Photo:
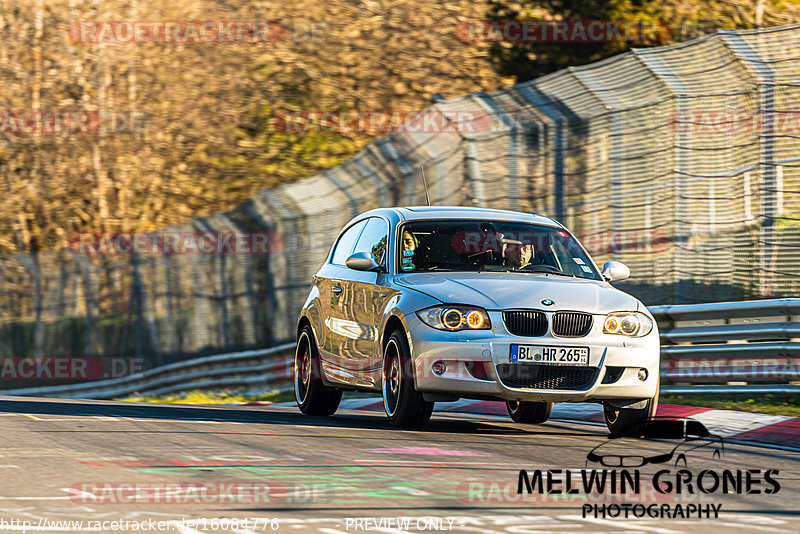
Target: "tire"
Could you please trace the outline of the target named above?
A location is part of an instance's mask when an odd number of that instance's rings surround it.
[[[329,416],[336,412],[342,397],[342,391],[326,386],[322,381],[322,372],[318,354],[310,325],[306,325],[298,337],[294,366],[294,386],[296,402],[301,412],[308,415],[321,416]]]
[[[415,389],[411,358],[405,334],[400,330],[393,332],[386,344],[384,351],[384,362],[382,376],[382,393],[385,412],[392,426],[403,428],[417,428],[425,426],[430,420],[434,404],[425,400],[420,392]]]
[[[645,424],[655,416],[658,408],[660,389],[660,378],[659,380],[654,397],[648,400],[646,406],[640,409],[624,408],[616,408],[612,406],[607,402],[603,402],[605,421],[607,426],[612,436],[618,436],[625,435],[634,436],[640,434],[644,428]]]
[[[512,401],[506,401],[506,405],[509,415],[514,422],[524,424],[540,424],[546,422],[550,417],[554,403],[552,402],[534,402]]]

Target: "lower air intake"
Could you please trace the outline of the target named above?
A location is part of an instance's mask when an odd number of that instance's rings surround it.
[[[578,367],[556,366],[536,364],[498,364],[496,367],[499,378],[507,387],[555,390],[584,390],[590,388],[597,376],[597,367]]]

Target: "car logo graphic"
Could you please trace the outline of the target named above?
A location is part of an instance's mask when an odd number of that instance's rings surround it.
[[[545,299],[541,300],[541,303],[546,306],[550,306],[554,304],[554,301],[550,299]]]
[[[724,439],[720,436],[713,434],[699,421],[688,419],[671,419],[661,416],[656,416],[644,421],[636,421],[626,426],[618,433],[612,434],[606,442],[597,446],[588,453],[586,464],[597,463],[609,468],[636,468],[651,464],[674,464],[676,470],[682,462],[684,469],[687,465],[687,456],[704,455],[710,456],[714,460],[720,460],[724,452]],[[654,448],[662,454],[642,454],[643,449],[649,451]],[[644,446],[649,442],[651,447]]]

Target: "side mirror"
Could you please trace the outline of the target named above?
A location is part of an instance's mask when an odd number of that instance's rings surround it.
[[[348,258],[345,263],[348,268],[359,271],[364,271],[368,272],[372,271],[379,272],[383,270],[381,266],[377,261],[372,253],[368,252],[357,252]]]
[[[630,269],[622,263],[617,261],[609,261],[604,264],[601,271],[601,275],[609,282],[618,281],[626,279],[630,276]]]

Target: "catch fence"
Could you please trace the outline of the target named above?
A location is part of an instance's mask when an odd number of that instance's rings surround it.
[[[77,247],[32,255],[21,254],[0,259],[0,352],[5,356],[83,356],[144,358],[152,368],[191,357],[276,346],[294,339],[297,313],[306,296],[311,279],[338,231],[353,215],[378,206],[420,205],[426,200],[417,164],[424,164],[431,204],[478,206],[536,212],[557,218],[582,238],[599,263],[613,259],[629,264],[633,277],[618,285],[651,305],[796,296],[800,283],[800,225],[800,40],[800,25],[752,31],[724,31],[690,42],[666,47],[641,49],[584,67],[571,68],[492,94],[479,93],[435,103],[428,109],[467,122],[444,131],[402,130],[372,143],[345,163],[313,177],[260,193],[228,212],[212,214],[162,231],[184,233],[267,233],[276,245],[266,253],[212,254],[181,251],[168,254],[91,254]],[[44,385],[53,382],[19,381],[20,386]]]

